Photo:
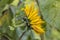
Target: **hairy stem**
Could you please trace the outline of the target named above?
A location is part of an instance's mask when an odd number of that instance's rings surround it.
[[[38,6],[40,15],[43,20],[43,16],[42,13],[40,9],[40,5],[38,4],[40,4],[38,0],[35,0]]]
[[[27,31],[27,29],[26,29],[19,38],[19,40],[21,40],[23,36],[24,36]]]

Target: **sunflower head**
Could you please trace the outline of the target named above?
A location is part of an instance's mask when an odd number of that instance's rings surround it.
[[[38,8],[35,8],[34,2],[33,1],[30,5],[28,4],[25,5],[24,11],[27,17],[29,25],[36,33],[40,34],[44,33],[44,30],[42,29],[42,25],[44,22],[38,14],[39,12]]]

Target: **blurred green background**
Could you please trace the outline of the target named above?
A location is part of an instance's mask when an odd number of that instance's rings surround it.
[[[25,29],[26,24],[24,20],[21,18],[25,17],[24,12],[23,12],[19,9],[23,8],[25,3],[26,3],[35,2],[39,9],[40,9],[41,13],[40,15],[44,16],[43,17],[43,21],[44,19],[45,23],[43,27],[45,30],[45,34],[41,35],[41,38],[40,35],[38,35],[31,30],[29,30],[25,33],[21,39],[22,40],[60,40],[60,0],[26,0],[28,1],[24,0],[0,0],[0,40],[19,40],[19,39],[22,34],[26,29],[26,27]],[[25,2],[25,1],[26,1],[27,2]]]

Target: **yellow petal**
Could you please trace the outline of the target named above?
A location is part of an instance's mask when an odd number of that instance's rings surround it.
[[[30,10],[28,5],[26,5],[24,10],[27,16],[29,15],[29,10]]]
[[[31,17],[30,21],[31,20],[40,19],[40,16],[37,16],[33,18]]]
[[[38,33],[40,34],[45,32],[44,31],[40,26],[32,25],[33,30]]]
[[[32,19],[38,15],[37,13],[39,12],[35,11],[32,13],[30,14],[32,15],[29,15],[28,19]]]
[[[32,20],[31,23],[35,23],[40,21],[40,19],[34,19],[36,20]]]
[[[30,13],[28,17],[31,16],[34,10],[34,2],[32,2],[29,9],[31,10],[29,11]]]
[[[41,24],[45,22],[43,21],[39,21],[35,23],[34,22],[30,22],[30,24],[36,24],[34,25],[38,24]]]

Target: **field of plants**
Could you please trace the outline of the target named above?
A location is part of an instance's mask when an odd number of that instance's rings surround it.
[[[0,40],[60,40],[60,0],[0,0]]]

